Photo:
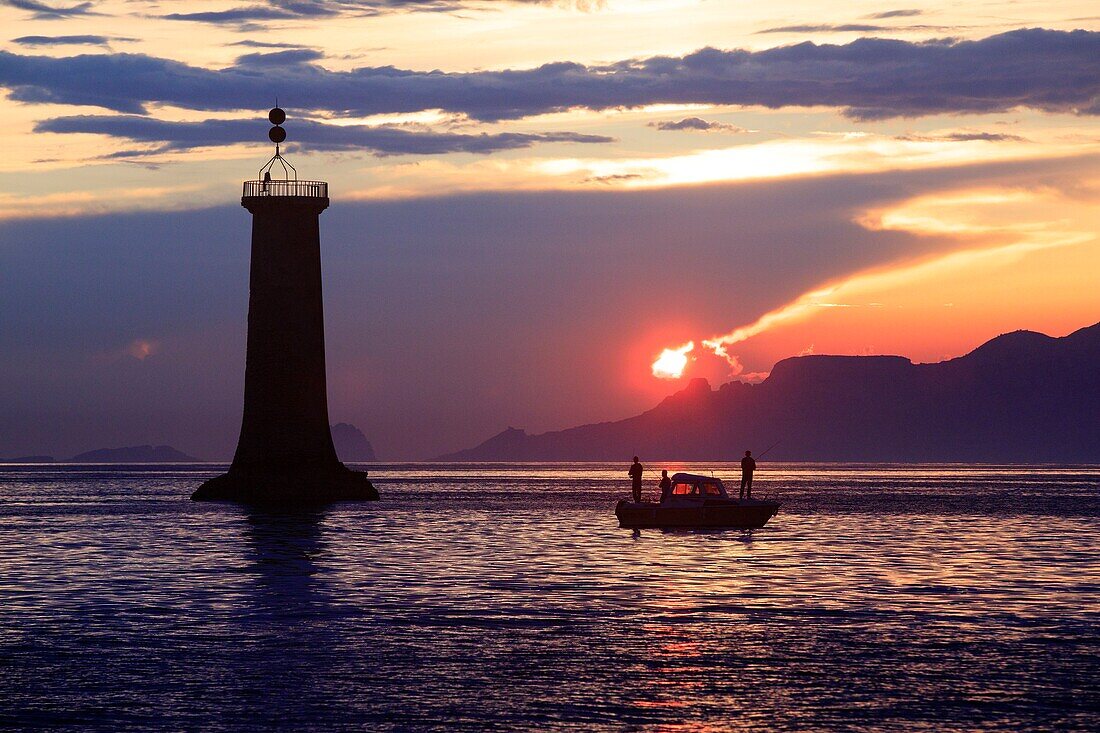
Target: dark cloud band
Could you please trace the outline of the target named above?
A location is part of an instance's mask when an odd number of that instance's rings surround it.
[[[612,143],[613,138],[569,132],[527,133],[467,134],[414,129],[390,125],[378,126],[340,126],[300,120],[288,126],[294,141],[315,150],[362,150],[382,155],[416,154],[425,155],[461,152],[483,154],[528,147],[540,143]],[[174,122],[133,115],[113,116],[72,116],[49,119],[36,124],[36,132],[100,134],[159,146],[152,150],[128,151],[112,157],[126,157],[193,148],[263,141],[266,125],[250,120],[207,120],[199,122]]]
[[[849,32],[871,32],[891,30],[889,26],[866,24],[856,24],[801,24],[773,27],[757,31],[757,34],[784,33]]]
[[[919,9],[896,9],[877,13],[875,13],[865,17],[872,19],[888,19],[902,17],[912,17],[922,15],[923,11]]]
[[[2,0],[4,4],[29,12],[33,18],[41,20],[56,20],[74,16],[89,15],[97,15],[92,10],[92,3],[88,1],[82,2],[69,6],[56,6],[35,0]]]
[[[594,67],[562,61],[530,69],[457,73],[405,70],[387,66],[333,71],[316,64],[316,53],[289,53],[265,60],[253,54],[224,69],[212,70],[145,55],[107,54],[54,58],[0,52],[0,83],[17,101],[91,105],[140,115],[151,102],[202,110],[262,109],[276,95],[300,109],[356,116],[440,108],[486,121],[513,119],[574,108],[603,109],[664,103],[833,107],[856,119],[908,117],[946,113],[995,113],[1022,107],[1057,113],[1100,114],[1100,32],[1023,29],[972,41],[940,40],[919,43],[885,39],[861,39],[842,45],[804,43],[759,51],[704,49],[682,57],[657,56]]]
[[[245,5],[223,10],[168,14],[161,17],[168,20],[197,22],[210,24],[249,27],[275,21],[346,16],[370,17],[393,12],[448,12],[468,9],[469,5],[466,0],[268,0],[268,2]],[[528,4],[547,4],[552,0],[494,0],[499,3]]]
[[[68,35],[52,36],[30,35],[12,39],[12,42],[20,45],[33,47],[44,46],[82,45],[99,46],[107,46],[112,42],[131,42],[137,39],[129,37],[98,35]]]

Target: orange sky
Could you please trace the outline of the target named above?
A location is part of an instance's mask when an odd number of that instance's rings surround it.
[[[958,356],[1003,332],[1025,327],[1058,336],[1100,320],[1095,273],[1100,271],[1100,140],[1095,3],[994,0],[976,7],[940,0],[894,8],[863,0],[843,4],[790,0],[761,4],[683,0],[529,3],[500,0],[434,0],[353,4],[319,0],[310,16],[270,2],[104,0],[91,6],[47,2],[39,9],[0,4],[0,147],[0,291],[0,325],[17,338],[0,345],[0,383],[16,417],[0,424],[0,453],[46,450],[47,414],[87,409],[62,442],[65,450],[96,448],[101,435],[123,443],[171,442],[209,456],[232,442],[238,398],[239,301],[247,221],[233,206],[241,185],[270,155],[263,113],[278,93],[288,109],[289,152],[304,176],[329,180],[334,204],[324,219],[330,389],[335,417],[359,424],[391,456],[422,457],[459,449],[511,424],[539,431],[636,414],[692,378],[760,380],[778,360],[802,353],[892,353],[927,362]],[[212,407],[166,402],[148,415],[134,379],[159,397],[213,384]],[[652,370],[661,352],[690,344],[680,380]],[[200,233],[202,257],[177,240],[184,222]]]
[[[777,359],[802,353],[861,354],[900,354],[919,362],[933,362],[958,356],[1000,333],[1024,328],[1059,336],[1100,320],[1100,296],[1095,285],[1100,253],[1100,218],[1096,206],[1097,178],[1091,178],[1094,160],[1085,160],[1067,189],[1052,183],[1028,186],[1022,182],[949,191],[906,201],[857,217],[869,229],[901,230],[928,236],[947,235],[958,242],[958,247],[942,254],[902,261],[829,282],[754,322],[729,330],[729,343],[723,347],[734,356],[746,349],[760,372]],[[689,355],[697,359],[701,375],[714,376],[713,348],[702,343]],[[693,377],[695,363],[689,359],[682,376]],[[738,376],[740,359],[733,361],[729,374]]]

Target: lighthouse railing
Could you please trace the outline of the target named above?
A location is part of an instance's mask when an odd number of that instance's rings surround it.
[[[262,197],[266,196],[328,198],[328,183],[320,181],[285,180],[254,180],[243,182],[243,197]]]

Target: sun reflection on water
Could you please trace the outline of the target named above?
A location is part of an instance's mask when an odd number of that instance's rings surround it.
[[[975,466],[828,466],[765,464],[759,475],[760,490],[781,495],[786,505],[768,527],[752,532],[639,532],[617,528],[612,505],[626,491],[625,466],[582,464],[407,464],[370,467],[385,497],[379,504],[334,507],[315,515],[273,515],[186,501],[188,489],[217,470],[204,466],[136,469],[46,467],[1,469],[0,576],[0,696],[39,725],[65,720],[116,727],[156,720],[181,729],[223,724],[239,729],[364,725],[384,730],[435,727],[481,730],[496,728],[706,730],[706,726],[830,730],[882,727],[958,729],[1046,727],[1089,729],[1097,696],[1096,588],[1100,587],[1096,518],[1100,515],[1100,469]],[[696,463],[695,469],[731,478],[734,466]],[[112,699],[110,707],[88,708],[88,699]]]

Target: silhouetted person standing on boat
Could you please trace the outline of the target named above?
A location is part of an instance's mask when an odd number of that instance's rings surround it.
[[[662,476],[659,485],[661,492],[661,497],[660,501],[663,503],[671,497],[672,482],[668,475],[667,470],[662,470]]]
[[[637,503],[641,501],[643,467],[640,463],[638,456],[634,456],[632,465],[629,470],[629,475],[632,480],[632,490],[634,503]]]
[[[751,455],[751,450],[746,450],[744,458],[742,458],[741,463],[742,474],[739,498],[746,498],[751,499],[751,491],[754,472],[757,464]]]

